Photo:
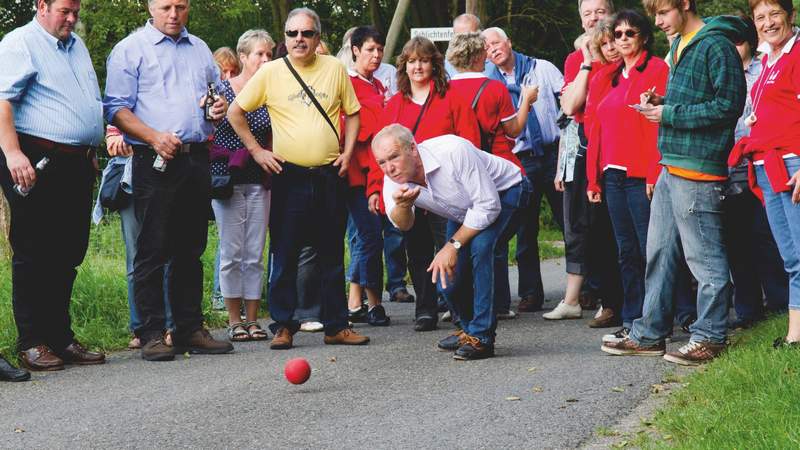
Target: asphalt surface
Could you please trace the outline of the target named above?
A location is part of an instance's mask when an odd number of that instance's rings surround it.
[[[659,358],[613,357],[600,352],[600,337],[605,330],[591,330],[586,325],[592,314],[585,311],[583,320],[544,321],[539,313],[528,313],[499,325],[496,358],[481,361],[457,362],[451,354],[435,350],[435,342],[452,331],[452,324],[442,323],[437,331],[422,333],[413,332],[413,304],[386,304],[393,326],[383,328],[356,325],[373,340],[364,347],[324,346],[321,333],[298,333],[291,351],[271,351],[266,342],[237,344],[233,355],[179,357],[173,362],[144,362],[136,351],[111,354],[107,365],[90,367],[70,367],[60,372],[34,375],[30,383],[0,383],[0,448],[343,448],[374,449],[571,448],[582,445],[599,426],[612,426],[647,396],[651,385],[658,382],[670,365]],[[542,263],[548,306],[553,307],[564,291],[564,272],[561,260]],[[283,378],[283,364],[294,357],[306,357],[313,369],[311,378],[305,385],[292,386]]]

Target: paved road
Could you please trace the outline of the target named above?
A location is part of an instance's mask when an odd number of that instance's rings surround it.
[[[412,329],[413,305],[387,304],[394,325],[381,329],[359,325],[373,340],[367,347],[325,347],[321,334],[298,334],[292,351],[270,351],[264,343],[240,343],[232,355],[180,357],[173,362],[150,363],[140,360],[135,352],[115,353],[105,366],[74,368],[51,374],[35,375],[33,383],[0,383],[0,448],[362,448],[366,449],[481,448],[570,448],[580,445],[598,426],[610,426],[645,397],[651,384],[658,382],[668,365],[659,358],[627,358],[607,356],[599,351],[599,332],[584,326],[590,315],[581,320],[548,322],[538,312],[500,323],[496,359],[471,362],[455,362],[450,354],[436,351],[433,344],[452,330],[450,323],[435,332],[415,333]],[[293,357],[306,357],[314,369],[310,381],[301,386],[290,386],[281,375],[284,362]],[[552,307],[563,292],[563,265],[557,260],[543,264],[548,303]]]

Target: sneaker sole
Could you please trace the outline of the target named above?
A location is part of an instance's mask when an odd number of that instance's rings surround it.
[[[570,316],[566,317],[564,316],[555,318],[551,318],[545,317],[543,314],[543,319],[548,320],[571,320],[582,319],[582,316]]]
[[[610,347],[604,345],[600,347],[602,351],[613,355],[622,356],[661,356],[665,355],[665,351],[661,350],[641,351],[622,350]]]
[[[685,366],[698,366],[703,364],[708,361],[692,361],[683,359],[666,353],[663,357],[664,360],[680,365]]]
[[[371,341],[367,340],[364,340],[366,341],[356,343],[354,342],[334,342],[325,341],[323,342],[327,345],[342,345],[357,346],[366,345]]]
[[[469,361],[486,359],[494,357],[496,355],[492,354],[478,357],[466,357],[462,355],[454,354],[453,359],[459,361]]]

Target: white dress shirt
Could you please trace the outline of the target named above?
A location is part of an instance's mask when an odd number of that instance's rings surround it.
[[[421,186],[421,191],[414,205],[473,229],[482,230],[490,226],[497,218],[501,210],[499,194],[523,181],[520,169],[511,162],[478,149],[465,139],[454,135],[444,135],[423,142],[417,145],[425,173],[425,186]],[[396,207],[392,194],[402,186],[385,176],[384,180],[383,197],[387,214],[391,218],[391,212]],[[416,187],[414,183],[407,183],[410,188]]]

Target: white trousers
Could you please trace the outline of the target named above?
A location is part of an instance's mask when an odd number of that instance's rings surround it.
[[[234,185],[232,197],[224,200],[212,199],[212,205],[219,233],[220,269],[219,280],[221,293],[224,298],[241,298],[249,300],[260,299],[262,294],[264,270],[263,255],[269,218],[271,192],[259,184]]]

